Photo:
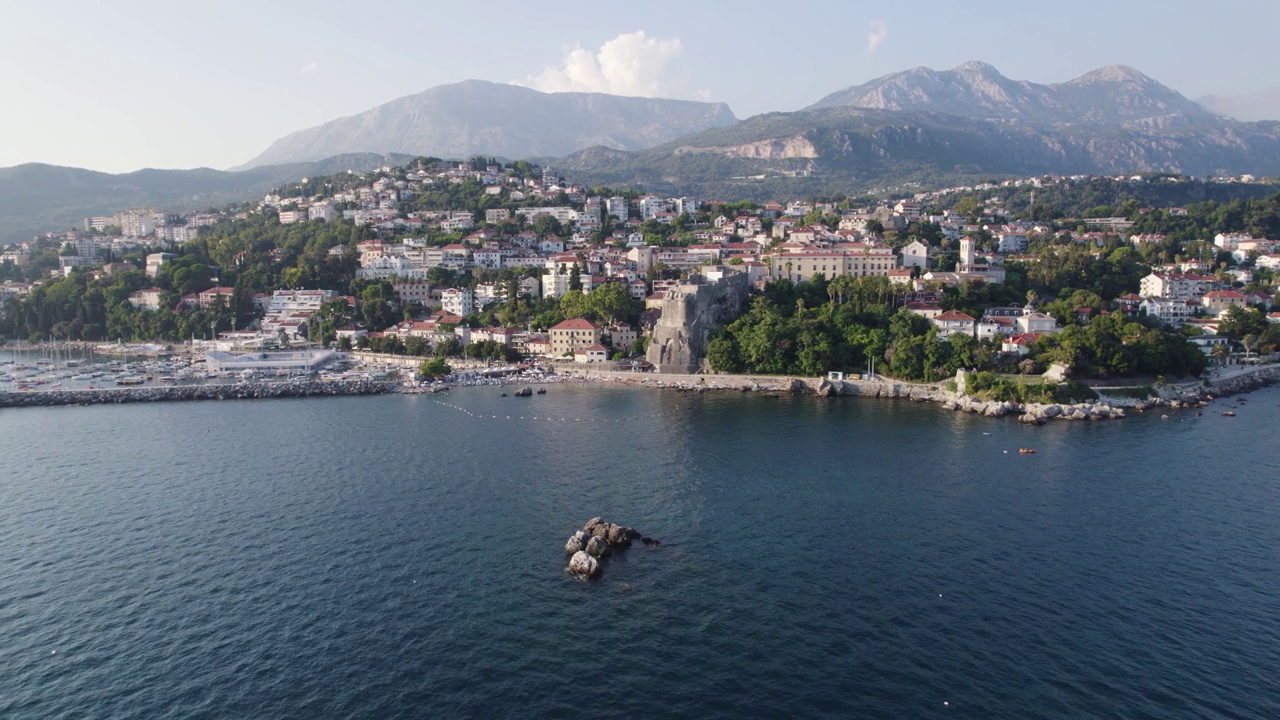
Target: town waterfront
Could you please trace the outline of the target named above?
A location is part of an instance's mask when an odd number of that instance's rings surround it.
[[[1274,435],[1280,389],[1255,391],[1226,418],[1221,400],[1204,412],[1136,413],[1122,423],[1060,423],[1036,428],[903,402],[562,385],[534,398],[503,398],[491,387],[448,394],[0,410],[0,498],[0,716],[13,717],[783,716],[974,717],[1268,717],[1280,713],[1280,596],[1280,512]],[[611,559],[599,582],[581,583],[564,574],[564,537],[597,514],[662,540]]]

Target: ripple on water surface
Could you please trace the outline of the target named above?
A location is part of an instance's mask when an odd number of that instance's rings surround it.
[[[1272,717],[1280,715],[1277,485],[1280,467],[1271,436],[1280,392],[1260,391],[1234,419],[1208,414],[1028,428],[907,403],[665,393],[558,385],[533,399],[501,398],[489,390],[456,391],[445,405],[426,395],[0,411],[0,498],[0,717],[360,717],[633,715],[723,717],[809,715],[924,717]],[[609,561],[601,582],[579,583],[564,574],[563,538],[595,514],[663,539],[660,548],[636,547]],[[1036,446],[1034,457],[1005,451]]]

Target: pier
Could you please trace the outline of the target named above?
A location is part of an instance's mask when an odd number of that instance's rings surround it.
[[[32,392],[0,392],[0,408],[34,407],[176,401],[219,400],[336,396],[374,395],[399,391],[399,384],[370,380],[342,380],[338,381],[308,381],[260,382],[104,389],[67,390]]]

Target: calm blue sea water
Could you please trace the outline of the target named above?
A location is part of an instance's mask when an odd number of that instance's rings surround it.
[[[1280,454],[1274,441],[1280,391],[1257,392],[1229,419],[1214,412],[1030,428],[904,403],[552,386],[547,395],[519,400],[481,389],[456,392],[447,402],[498,419],[474,417],[424,396],[0,410],[0,716],[7,718],[648,717],[1280,717]],[[570,531],[597,514],[663,540],[661,548],[636,547],[609,562],[603,580],[588,585],[565,576],[562,546]]]

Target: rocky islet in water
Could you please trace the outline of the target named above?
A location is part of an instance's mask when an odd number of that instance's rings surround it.
[[[598,516],[585,523],[583,529],[574,533],[567,541],[564,550],[570,557],[566,570],[569,574],[586,579],[598,578],[602,570],[602,561],[611,556],[615,549],[620,550],[630,547],[633,541],[639,540],[643,544],[651,546],[660,545],[659,541],[641,534],[632,528],[605,522]]]

